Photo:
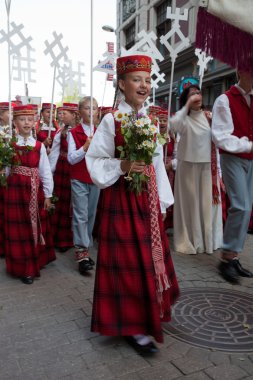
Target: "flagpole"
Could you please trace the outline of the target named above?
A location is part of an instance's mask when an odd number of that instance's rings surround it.
[[[50,110],[50,115],[49,128],[48,135],[49,139],[51,137],[51,133],[53,118],[53,110],[54,94],[55,85],[56,71],[56,65],[54,65],[54,72],[53,81],[52,94]]]
[[[91,50],[90,55],[91,53],[90,64],[91,64],[90,71],[90,99],[91,97],[90,106],[90,135],[92,136],[94,132],[93,123],[93,0],[91,0],[91,43]]]
[[[11,59],[10,48],[10,24],[9,19],[11,3],[11,0],[5,0],[6,9],[7,13],[7,26],[8,44],[8,73],[9,79],[8,77],[9,83],[8,81],[9,89],[8,95],[9,109],[9,124],[10,134],[12,134],[12,128],[11,105],[11,64],[10,57]]]

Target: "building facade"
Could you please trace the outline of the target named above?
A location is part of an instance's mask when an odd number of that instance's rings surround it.
[[[180,8],[182,14],[187,7],[188,11],[188,21],[180,21],[181,30],[185,37],[189,37],[190,45],[179,53],[175,63],[175,69],[173,79],[171,112],[175,112],[178,108],[179,88],[182,77],[198,77],[198,68],[197,63],[198,59],[195,53],[195,38],[198,6],[196,5],[199,1],[189,0],[117,0],[117,53],[120,55],[122,47],[127,50],[132,48],[139,41],[138,34],[143,30],[148,33],[154,32],[157,37],[155,42],[157,47],[165,59],[157,62],[160,68],[160,72],[165,74],[165,83],[160,83],[155,95],[155,104],[167,108],[171,74],[171,60],[169,52],[165,46],[160,41],[160,37],[168,32],[171,28],[171,20],[166,18],[167,12],[167,7],[171,7],[174,14],[176,8]],[[215,99],[235,82],[235,70],[216,60],[209,61],[204,77],[202,87],[204,104],[211,109]],[[169,41],[174,48],[181,42],[176,33]]]

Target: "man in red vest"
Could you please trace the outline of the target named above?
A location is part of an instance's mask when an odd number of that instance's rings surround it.
[[[212,132],[213,140],[220,151],[222,175],[230,203],[228,214],[224,229],[223,244],[221,254],[221,260],[218,268],[223,278],[232,283],[239,283],[239,276],[248,277],[253,277],[253,274],[248,270],[243,268],[239,260],[239,255],[243,249],[246,237],[251,214],[253,199],[253,107],[252,94],[253,78],[249,73],[238,71],[238,83],[231,87],[227,92],[216,99],[213,110]]]
[[[96,214],[97,206],[100,190],[92,181],[86,166],[85,156],[93,136],[95,129],[94,125],[90,126],[91,113],[93,113],[93,119],[96,123],[98,115],[98,108],[97,101],[87,96],[83,98],[79,101],[79,110],[81,118],[81,123],[72,128],[68,136],[68,160],[71,165],[70,170],[72,203],[73,213],[72,222],[73,240],[74,240],[76,260],[79,264],[79,273],[82,275],[93,268],[94,262],[89,256],[88,250],[93,244],[92,233]]]

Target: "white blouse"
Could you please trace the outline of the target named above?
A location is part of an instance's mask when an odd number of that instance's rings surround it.
[[[72,165],[73,165],[81,161],[85,158],[86,154],[86,153],[83,148],[83,146],[78,149],[76,148],[76,144],[72,134],[70,133],[69,133],[67,138],[68,144],[68,154],[67,158],[69,163]],[[83,123],[82,122],[82,126],[84,133],[88,136],[86,137],[90,137],[92,133],[90,126]]]
[[[49,131],[49,125],[48,125],[45,123],[43,123],[40,129],[40,130],[44,130]],[[55,131],[56,129],[53,124],[51,127],[51,131]]]
[[[178,142],[177,155],[177,159],[194,163],[195,162],[211,162],[211,129],[204,113],[202,110],[198,111],[191,110],[189,115],[187,114],[189,109],[185,106],[177,112],[175,116],[170,119],[170,127],[173,132],[180,134],[180,141]]]
[[[215,101],[212,114],[213,114],[212,123],[212,138],[217,147],[231,153],[250,153],[252,146],[252,142],[245,136],[240,138],[234,135],[233,134],[234,130],[234,126],[231,112],[227,95],[222,94]],[[238,85],[235,85],[245,98],[246,101],[249,107],[250,105],[250,96],[253,92],[246,94],[244,90]]]
[[[45,197],[45,198],[49,198],[52,197],[53,189],[54,186],[53,179],[48,158],[44,144],[41,144],[40,156],[39,165],[39,175],[43,185],[43,189]],[[17,135],[17,145],[20,146],[26,146],[26,145],[34,147],[36,143],[36,140],[31,136],[28,137],[25,141],[23,136]]]
[[[99,188],[105,188],[111,186],[118,180],[121,175],[126,174],[120,168],[121,160],[115,157],[115,122],[112,114],[106,114],[102,120],[92,140],[85,157],[88,170],[93,181]],[[160,155],[153,157],[153,163],[156,173],[156,177],[158,192],[161,208],[161,212],[164,213],[168,207],[174,203],[174,199],[171,188],[165,168],[163,157],[163,148],[159,143],[155,152]],[[133,110],[124,100],[120,102],[118,109],[125,113],[131,113]],[[138,112],[145,114],[147,113],[144,107]]]

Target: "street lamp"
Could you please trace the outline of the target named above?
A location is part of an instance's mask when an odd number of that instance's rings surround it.
[[[105,31],[110,32],[115,32],[115,30],[112,26],[108,25],[104,25],[103,27],[102,25],[102,29]]]

